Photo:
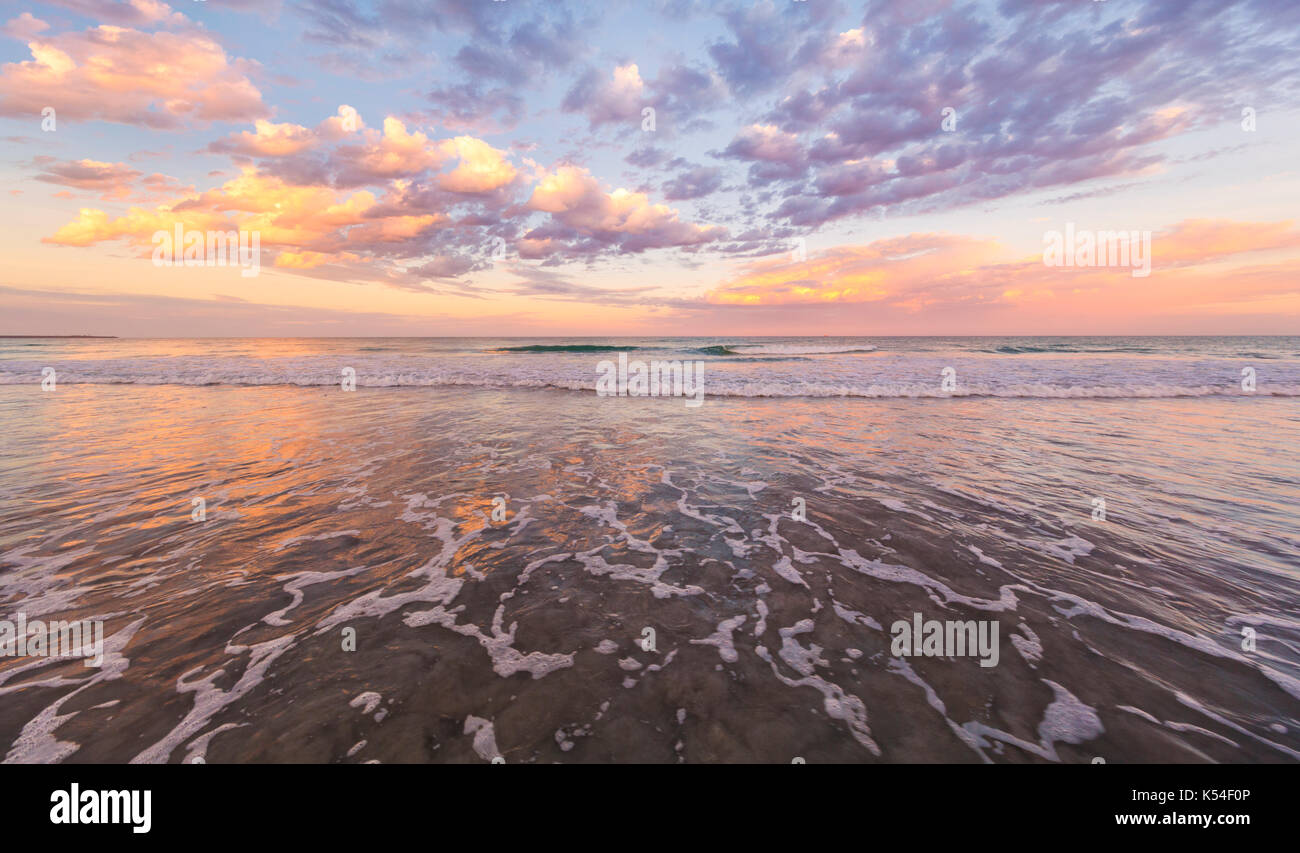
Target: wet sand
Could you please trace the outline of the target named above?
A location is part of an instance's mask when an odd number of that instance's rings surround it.
[[[0,515],[0,610],[50,618],[104,619],[108,661],[99,671],[71,662],[0,658],[0,751],[6,761],[409,762],[780,762],[1200,762],[1294,761],[1300,757],[1300,633],[1295,451],[1300,407],[1293,399],[1023,400],[711,399],[697,410],[666,399],[600,399],[587,392],[515,389],[68,386],[45,396],[24,387],[0,387],[0,418],[7,430]],[[998,621],[1000,661],[891,655],[889,626],[920,612],[926,619]],[[1242,651],[1242,626],[1258,629],[1258,651]],[[1091,518],[1093,497],[1106,497],[1107,521]],[[191,521],[192,498],[205,498],[206,521]],[[494,497],[504,498],[505,521],[493,523]],[[640,648],[645,628],[654,629],[656,651]],[[807,521],[792,518],[796,497],[806,503]],[[350,627],[357,650],[342,649]]]

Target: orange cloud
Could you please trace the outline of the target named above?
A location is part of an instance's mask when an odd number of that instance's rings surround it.
[[[1047,267],[1040,257],[1014,258],[996,242],[948,234],[915,234],[860,246],[838,246],[802,260],[786,256],[753,263],[706,295],[705,303],[721,306],[871,305],[882,311],[913,313],[926,309],[948,314],[977,309],[1021,316],[1113,318],[1115,314],[1161,316],[1231,310],[1223,306],[1238,305],[1237,314],[1252,310],[1249,306],[1266,303],[1295,310],[1300,301],[1296,275],[1300,234],[1290,222],[1259,223],[1187,220],[1151,237],[1153,261],[1149,278],[1133,279],[1129,267]],[[1274,250],[1291,250],[1291,256],[1278,263],[1244,266],[1254,254]]]
[[[1167,266],[1200,263],[1251,252],[1300,247],[1300,230],[1295,229],[1291,220],[1276,222],[1237,222],[1222,220],[1185,220],[1152,241],[1153,264]]]
[[[113,217],[101,209],[81,208],[77,219],[64,225],[52,237],[43,238],[43,242],[67,246],[87,247],[102,242],[121,239],[142,247],[150,244],[153,234],[160,230],[170,231],[179,222],[187,230],[212,230],[228,228],[228,220],[223,216],[211,212],[198,210],[174,211],[163,208],[154,210],[132,207],[124,216]]]
[[[817,257],[801,258],[787,255],[750,264],[740,276],[714,289],[706,299],[713,304],[766,305],[817,303],[855,303],[925,299],[926,289],[946,290],[967,280],[971,272],[993,261],[1004,251],[995,243],[955,235],[925,234],[880,241],[864,246],[842,246],[829,249]]]
[[[650,201],[644,193],[620,189],[609,192],[585,169],[565,165],[550,172],[529,161],[530,171],[522,174],[504,151],[468,134],[439,141],[389,115],[379,129],[366,128],[354,109],[345,105],[315,128],[255,118],[252,129],[232,134],[210,145],[209,150],[233,154],[242,165],[239,176],[198,194],[157,173],[140,181],[151,192],[133,197],[128,188],[142,173],[121,165],[87,161],[60,166],[66,177],[55,182],[82,188],[101,188],[113,200],[153,201],[169,189],[178,193],[152,207],[137,205],[120,215],[87,207],[42,242],[83,247],[116,240],[146,250],[159,230],[171,233],[178,224],[189,230],[255,231],[274,265],[319,277],[353,275],[402,287],[419,287],[426,278],[451,278],[485,268],[486,251],[496,252],[513,230],[520,258],[593,257],[602,252],[639,252],[655,248],[692,247],[727,237],[726,228],[682,222],[676,210]],[[527,219],[549,213],[555,223],[527,233]],[[528,204],[518,204],[516,194],[538,181]],[[460,206],[478,203],[482,210],[466,214]],[[275,161],[254,166],[249,158]]]
[[[82,247],[119,239],[142,249],[151,245],[155,231],[172,231],[178,222],[187,230],[239,230],[259,233],[260,245],[279,252],[274,265],[294,269],[311,269],[326,263],[364,260],[378,244],[400,243],[447,224],[449,217],[441,213],[408,214],[389,208],[381,212],[375,195],[367,190],[346,195],[330,187],[295,185],[262,173],[250,166],[220,187],[151,210],[132,206],[125,215],[113,217],[101,209],[82,208],[77,219],[64,225],[43,242]]]
[[[459,136],[442,142],[440,148],[448,158],[458,158],[459,162],[453,170],[440,176],[439,183],[442,188],[455,193],[474,194],[495,191],[510,184],[517,177],[517,170],[505,157],[505,153],[472,136]]]
[[[279,254],[275,259],[274,266],[283,268],[300,269],[312,269],[327,263],[341,261],[352,262],[361,261],[360,256],[346,252],[335,255],[311,251],[291,252],[286,251]]]

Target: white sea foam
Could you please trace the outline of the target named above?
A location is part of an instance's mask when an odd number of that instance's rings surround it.
[[[1300,365],[1290,360],[1273,361],[1260,376],[1254,392],[1241,389],[1239,360],[1204,361],[1151,355],[1143,358],[1093,357],[1082,366],[1077,356],[1042,353],[1027,360],[1019,356],[958,353],[941,358],[929,352],[890,352],[866,360],[856,355],[875,348],[865,344],[767,343],[731,345],[730,351],[756,357],[707,360],[706,397],[976,398],[1118,399],[1226,396],[1249,397],[1300,397]],[[354,369],[357,388],[425,387],[499,389],[511,388],[595,392],[597,377],[595,353],[570,351],[544,354],[513,352],[468,357],[459,352],[360,353],[265,358],[229,354],[154,356],[129,355],[96,359],[72,356],[52,359],[60,386],[88,384],[339,387],[342,366]],[[0,384],[39,384],[44,361],[0,359]],[[943,389],[939,370],[955,365],[956,388]],[[684,357],[686,350],[664,356]]]
[[[472,715],[466,718],[464,726],[464,734],[473,736],[473,749],[484,760],[489,761],[500,755],[496,742],[493,723],[489,720]]]
[[[368,648],[407,645],[485,671],[498,700],[438,711],[465,721],[479,757],[496,756],[493,724],[466,712],[506,714],[506,707],[589,676],[595,693],[542,729],[541,747],[568,753],[588,723],[639,713],[647,702],[667,716],[690,696],[665,698],[654,676],[685,646],[673,676],[728,679],[739,690],[814,687],[837,727],[870,744],[865,703],[870,703],[887,757],[902,760],[891,704],[900,704],[942,739],[950,732],[987,761],[1015,750],[1050,761],[1061,743],[1085,741],[1115,717],[1107,694],[1089,690],[1118,646],[1139,649],[1132,665],[1147,684],[1119,708],[1164,728],[1157,741],[1296,755],[1288,696],[1300,698],[1293,656],[1300,619],[1272,607],[1291,586],[1254,583],[1253,569],[1287,565],[1287,473],[1271,451],[1215,462],[1182,486],[1162,469],[1195,457],[1178,439],[1218,434],[1201,419],[1161,418],[1154,454],[1135,453],[1132,437],[1148,439],[1140,406],[990,406],[949,407],[942,399],[906,407],[919,428],[902,443],[852,406],[813,404],[786,424],[771,404],[734,407],[685,429],[648,417],[628,433],[621,413],[586,417],[581,369],[593,356],[479,356],[483,366],[388,363],[372,374],[485,388],[566,387],[576,391],[513,394],[530,416],[551,401],[572,421],[511,423],[500,440],[485,438],[478,422],[419,444],[420,455],[395,449],[385,429],[409,435],[415,408],[431,434],[446,425],[434,394],[338,394],[326,360],[297,358],[246,373],[279,379],[290,366],[317,387],[289,393],[227,392],[267,418],[271,465],[237,470],[287,509],[307,494],[321,498],[320,515],[301,525],[269,512],[261,549],[233,567],[214,542],[247,542],[257,505],[232,529],[242,489],[221,480],[221,518],[207,529],[172,524],[147,491],[132,499],[94,500],[83,490],[34,537],[0,554],[0,595],[49,613],[108,599],[160,617],[226,592],[233,601],[216,642],[159,681],[176,715],[125,758],[174,729],[136,760],[197,760],[211,741],[270,755],[277,716],[258,717],[274,702],[301,709],[304,655],[357,619]],[[999,613],[1017,652],[991,679],[1034,680],[1048,673],[1099,706],[1093,710],[1058,684],[1027,708],[988,712],[950,668],[912,670],[881,651],[880,619],[901,603]],[[996,370],[958,362],[959,390],[1053,387],[1080,395],[1101,388],[1192,387],[1215,365],[1157,363],[1074,369],[1050,355],[989,356]],[[779,397],[824,388],[926,387],[906,360],[883,352],[874,358],[823,356],[716,367],[719,397],[771,386]],[[20,689],[55,693],[12,743],[10,760],[62,760],[77,752],[81,733],[131,716],[98,712],[116,703],[75,697],[84,680],[15,663],[0,673],[0,701]],[[1192,411],[1227,411],[1256,445],[1286,448],[1287,433],[1259,428],[1291,403],[1256,405],[1221,375],[1205,387],[1242,400],[1185,407]],[[414,715],[394,712],[382,727],[370,726],[409,697],[400,681],[378,678],[390,700],[364,692],[338,717],[362,723],[375,746],[398,736]],[[60,374],[60,403],[201,400],[208,391],[78,390],[76,367]],[[1210,666],[1260,675],[1258,688],[1227,699],[1198,689],[1206,655]],[[1088,499],[1126,470],[1134,474],[1110,525],[1088,524]],[[640,654],[641,604],[687,615],[659,634],[661,656]],[[330,414],[315,421],[327,445],[283,427],[276,410],[323,403]],[[481,491],[510,485],[510,523],[484,524]],[[137,564],[133,540],[117,540],[124,519],[141,519],[159,545]],[[150,678],[156,634],[145,631],[125,688]],[[146,385],[175,367],[191,385],[207,368],[162,358],[147,366]],[[971,452],[937,467],[931,435],[950,440],[948,427]],[[619,621],[561,625],[562,611],[606,606]],[[318,449],[354,435],[343,468],[324,468]],[[808,494],[813,521],[794,522],[787,506],[790,488]],[[1255,399],[1275,392],[1290,366],[1268,364]],[[673,749],[694,758],[704,726],[688,726]],[[364,753],[360,733],[349,731],[333,758]],[[574,534],[546,542],[539,533],[569,516]],[[1261,651],[1242,654],[1238,630],[1258,629]],[[744,409],[761,428],[735,436],[733,412]],[[726,718],[705,700],[690,709],[703,724]],[[1090,451],[1082,462],[1061,451],[1080,433]],[[574,445],[546,446],[529,428],[552,430]],[[441,396],[473,421],[475,409],[460,392]],[[1213,525],[1214,507],[1238,500],[1232,518]],[[318,566],[282,568],[315,552],[329,557]],[[817,696],[796,688],[789,700],[818,706]],[[979,724],[951,720],[942,698]],[[86,375],[121,369],[120,363],[83,366]],[[236,369],[219,358],[208,367],[225,377]],[[373,434],[355,428],[357,413],[377,425]],[[1172,694],[1195,713],[1169,712]],[[544,760],[537,742],[513,747]],[[138,476],[151,488],[160,481],[144,466]],[[1189,721],[1158,720],[1137,706]],[[905,534],[929,534],[923,551]],[[9,498],[30,487],[14,478]],[[1181,614],[1163,609],[1176,596]]]
[[[738,660],[738,654],[735,648],[732,633],[746,621],[747,617],[743,614],[723,621],[718,624],[716,632],[707,638],[690,640],[691,644],[706,645],[712,645],[718,648],[720,657],[726,662],[733,663]]]
[[[803,355],[863,353],[877,351],[877,347],[865,344],[853,345],[818,345],[796,344],[738,344],[727,347],[737,353],[747,355]]]
[[[378,706],[382,700],[381,694],[372,691],[368,691],[359,695],[349,702],[349,706],[355,708],[360,707],[363,714],[371,714]]]

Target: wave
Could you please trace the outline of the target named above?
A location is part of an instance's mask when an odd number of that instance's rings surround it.
[[[991,398],[1046,399],[1154,399],[1200,397],[1300,397],[1300,385],[1270,387],[1268,391],[1243,392],[1236,385],[1218,386],[1172,386],[1162,385],[1140,386],[1017,385],[1001,387],[966,385],[952,392],[939,391],[933,384],[915,385],[893,385],[860,387],[805,384],[776,386],[756,383],[740,387],[705,388],[705,397],[835,397],[887,399],[892,398],[933,399]]]
[[[1043,346],[1021,345],[1003,345],[992,349],[981,350],[982,352],[1004,354],[1032,354],[1039,353],[1060,354],[1083,353],[1111,354],[1120,353],[1145,353],[1154,352],[1149,347],[1097,348],[1081,348],[1064,345],[1047,345]]]
[[[514,347],[504,347],[491,350],[493,352],[534,353],[572,352],[576,353],[628,351],[641,349],[635,346],[594,345],[566,345],[530,345]]]
[[[792,361],[808,361],[813,360],[806,356],[794,355],[781,355],[773,354],[765,355],[739,351],[729,346],[722,345],[698,348],[688,351],[698,354],[708,355],[714,357],[712,360],[721,363],[768,363]]]
[[[721,383],[705,381],[704,397],[773,398],[856,398],[879,399],[904,398],[923,399],[1000,398],[1045,399],[1135,399],[1207,397],[1300,397],[1300,385],[1275,385],[1248,394],[1234,384],[1189,386],[1165,385],[1094,386],[1035,384],[997,386],[966,384],[951,392],[941,391],[935,384],[839,385],[811,382],[746,382],[733,379]],[[106,376],[92,377],[60,377],[59,386],[96,385],[271,387],[338,388],[339,378],[314,372],[300,375],[216,375],[199,373],[137,377]],[[427,374],[369,374],[357,376],[357,389],[462,387],[496,389],[521,388],[547,388],[571,391],[596,391],[594,379],[567,379],[501,376],[497,377]],[[0,385],[34,384],[30,375],[0,374]]]
[[[769,364],[791,362],[809,362],[815,360],[807,356],[790,355],[786,356],[769,355],[755,356],[738,355],[730,357],[718,357],[709,363],[756,363]]]
[[[790,344],[720,344],[686,349],[685,352],[714,356],[776,356],[863,353],[876,351],[876,347],[868,345],[845,346]],[[564,344],[560,345],[529,345],[496,348],[489,351],[499,353],[588,353],[619,352],[649,349],[645,347],[596,344]]]
[[[869,345],[841,346],[833,345],[777,344],[731,344],[711,346],[696,349],[694,352],[711,355],[741,355],[745,356],[766,355],[811,355],[864,353],[877,351],[876,347]]]

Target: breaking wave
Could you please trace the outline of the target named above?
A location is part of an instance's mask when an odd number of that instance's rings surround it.
[[[1047,399],[1216,397],[1300,397],[1300,384],[1274,385],[1248,393],[1235,384],[1211,385],[1092,385],[1036,383],[998,385],[975,383],[963,384],[953,391],[944,391],[935,383],[833,383],[787,379],[756,380],[734,375],[716,374],[706,377],[705,397],[919,398],[1038,398]],[[59,385],[297,386],[302,387],[338,387],[339,378],[317,370],[298,373],[263,373],[232,371],[183,371],[172,373],[78,375],[74,373],[59,375]],[[547,388],[571,391],[596,391],[595,377],[564,377],[537,375],[478,375],[421,371],[423,372],[357,373],[357,388],[396,388],[463,387],[493,389],[516,388]],[[32,375],[0,371],[0,385],[33,384]]]

